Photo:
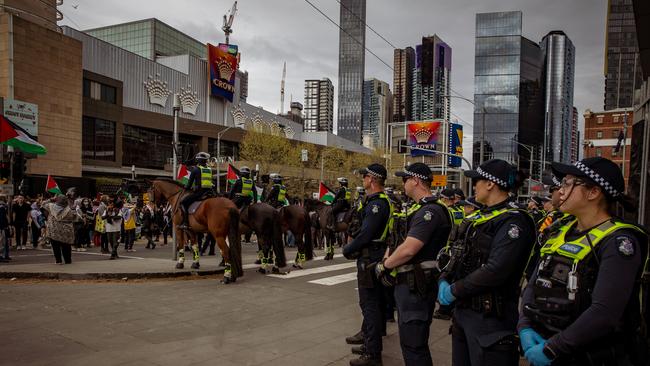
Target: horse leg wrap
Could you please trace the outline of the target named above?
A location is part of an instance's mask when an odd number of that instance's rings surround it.
[[[306,261],[306,257],[305,253],[298,253],[299,258],[298,259],[300,263],[301,264],[305,262]]]
[[[192,245],[193,255],[193,260],[194,262],[198,262],[199,260],[199,249],[198,244],[194,244]]]
[[[224,276],[224,277],[229,278],[233,277],[232,276],[232,272],[230,263],[225,263]]]
[[[262,250],[258,250],[257,254],[258,258],[258,259],[262,260],[264,255]]]
[[[184,249],[182,249],[178,251],[178,263],[184,263],[185,258],[184,253]]]
[[[262,269],[266,269],[268,262],[266,257],[262,257],[261,260],[261,267]]]

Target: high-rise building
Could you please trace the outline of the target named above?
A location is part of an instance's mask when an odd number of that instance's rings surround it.
[[[386,134],[386,124],[390,122],[391,110],[391,94],[388,83],[374,78],[364,81],[363,100],[363,119],[362,142],[363,146],[373,149],[384,146],[384,137]]]
[[[393,103],[393,113],[392,122],[399,122],[408,121],[412,120],[411,112],[412,106],[412,97],[413,87],[412,74],[415,64],[415,51],[411,46],[404,49],[394,49],[394,56]]]
[[[543,65],[541,51],[537,43],[522,37],[522,14],[519,10],[511,12],[483,13],[476,15],[474,122],[473,133],[474,137],[473,156],[475,162],[479,162],[481,141],[485,142],[483,161],[493,158],[499,158],[518,164],[522,169],[528,170],[530,159],[540,160],[544,129],[541,74]]]
[[[630,173],[630,157],[632,152],[631,143],[633,135],[632,130],[629,126],[634,117],[632,110],[625,108],[606,111],[594,112],[588,109],[584,113],[585,124],[584,133],[584,158],[595,157],[604,157],[613,161],[621,167],[624,172],[624,176],[626,183],[626,188]],[[627,127],[626,137],[623,141],[622,131]]]
[[[207,52],[206,44],[195,39],[155,18],[141,20],[86,30],[84,32],[94,37],[154,61],[157,57],[164,56],[172,56],[188,54],[200,58],[207,58]]]
[[[450,117],[450,102],[447,96],[450,95],[451,77],[451,48],[436,35],[423,37],[421,45],[416,46],[415,65],[412,74],[413,91],[412,98],[412,120],[418,121],[419,120],[442,119],[448,121]]]
[[[333,127],[333,108],[334,88],[331,80],[327,78],[320,80],[305,80],[304,116],[304,132],[328,131],[332,133]]]
[[[580,146],[580,133],[578,124],[579,118],[578,112],[575,106],[572,109],[572,114],[571,137],[571,149],[570,162],[574,162],[579,160]]]
[[[544,62],[543,75],[545,100],[544,98],[545,114],[544,147],[542,160],[570,163],[572,159],[572,135],[574,82],[575,66],[575,47],[565,33],[561,31],[552,31],[542,38],[540,45]]]
[[[633,107],[634,89],[639,88],[643,82],[641,64],[639,53],[632,0],[608,0],[608,9],[605,48],[605,65],[604,69],[605,79],[604,110]]]
[[[365,38],[366,0],[340,0],[339,63],[338,88],[338,115],[337,134],[346,139],[361,144],[362,101],[365,60]]]
[[[300,124],[300,125],[304,126],[304,118],[302,113],[303,109],[303,105],[299,102],[291,102],[290,105],[290,110],[286,112],[288,113],[282,114],[279,115],[282,117],[288,119]]]

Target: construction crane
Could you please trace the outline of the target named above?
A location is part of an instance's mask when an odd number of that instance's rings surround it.
[[[222,30],[224,31],[225,35],[226,44],[229,44],[229,37],[232,32],[233,32],[232,28],[232,24],[234,20],[235,15],[237,11],[237,1],[235,1],[231,9],[228,13],[223,16],[223,23]]]
[[[286,62],[285,60],[283,68],[283,72],[282,76],[280,93],[281,95],[281,103],[280,114],[282,115],[284,112],[284,91],[285,87],[286,69]]]

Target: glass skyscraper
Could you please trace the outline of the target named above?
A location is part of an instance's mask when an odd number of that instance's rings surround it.
[[[386,128],[386,124],[390,122],[391,100],[391,94],[388,83],[374,78],[365,81],[363,94],[362,141],[362,145],[372,149],[382,147]]]
[[[543,139],[544,124],[543,115],[541,71],[542,67],[541,51],[537,44],[521,36],[522,32],[522,14],[519,10],[512,12],[484,13],[476,14],[474,119],[474,137],[473,156],[474,162],[479,162],[481,141],[484,136],[484,161],[493,158],[499,158],[515,163],[526,170],[533,150],[533,160],[539,160]]]
[[[421,38],[422,44],[416,46],[415,66],[412,72],[412,79],[413,85],[411,113],[412,120],[418,121],[422,120],[441,119],[449,121],[450,117],[450,99],[444,96],[450,95],[451,89],[451,48],[436,35]]]
[[[362,128],[362,101],[365,61],[365,34],[366,0],[340,0],[340,15],[339,60],[338,95],[338,114],[337,135],[360,144],[362,140],[361,134]]]
[[[572,162],[573,104],[575,64],[575,47],[563,31],[552,31],[545,36],[540,43],[544,61],[543,78],[545,82],[544,92],[545,118],[544,151],[543,160],[567,163]]]

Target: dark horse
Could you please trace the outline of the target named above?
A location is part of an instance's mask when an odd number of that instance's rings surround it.
[[[220,197],[206,199],[198,207],[194,213],[189,215],[188,220],[191,230],[181,230],[176,227],[182,222],[182,214],[179,207],[180,202],[189,192],[176,182],[166,179],[157,179],[152,181],[153,198],[154,202],[159,202],[162,196],[171,204],[173,216],[172,220],[177,236],[178,261],[176,268],[184,268],[184,247],[188,240],[192,243],[194,263],[191,268],[199,268],[199,253],[195,233],[208,232],[214,237],[223,257],[225,266],[224,277],[224,283],[234,282],[237,277],[243,276],[239,227],[240,214],[234,203],[228,199]],[[226,236],[229,244],[226,244]]]
[[[334,243],[338,241],[339,246],[343,245],[347,240],[348,236],[348,231],[352,218],[353,209],[340,213],[336,219],[333,230],[327,226],[329,217],[332,215],[332,207],[320,201],[312,199],[305,199],[305,210],[308,212],[315,212],[317,215],[317,219],[311,222],[315,221],[317,227],[322,233],[325,239],[325,260],[332,260],[334,256]]]
[[[279,212],[274,208],[266,203],[259,203],[255,203],[243,209],[240,218],[243,229],[250,228],[255,234],[259,245],[261,249],[260,257],[261,261],[261,267],[257,270],[261,273],[267,273],[267,266],[272,265],[271,273],[279,273],[279,267],[286,267],[286,255],[284,249]],[[273,261],[273,254],[275,254],[275,261]]]
[[[294,268],[303,268],[305,261],[313,259],[313,242],[311,230],[311,222],[307,211],[302,206],[296,205],[291,205],[278,208],[279,216],[282,232],[285,233],[290,230],[295,237],[298,250],[295,261]]]

